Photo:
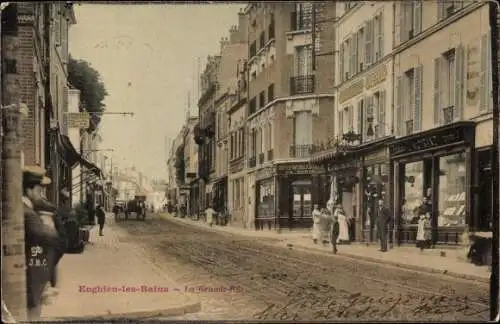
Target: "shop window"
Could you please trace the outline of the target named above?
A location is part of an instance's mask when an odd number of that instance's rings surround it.
[[[402,198],[400,216],[402,225],[417,225],[419,213],[419,208],[426,208],[430,213],[431,207],[431,185],[432,163],[431,159],[417,162],[408,163],[403,166],[403,175],[402,180],[404,183],[402,192]]]
[[[364,175],[363,186],[364,190],[363,195],[363,208],[362,219],[364,226],[364,241],[373,241],[376,239],[375,226],[375,213],[378,201],[381,196],[384,200],[385,206],[389,206],[388,190],[389,186],[389,168],[387,164],[375,164],[364,168]]]
[[[438,204],[438,227],[457,226],[465,225],[466,221],[466,161],[464,152],[439,158],[439,177]]]

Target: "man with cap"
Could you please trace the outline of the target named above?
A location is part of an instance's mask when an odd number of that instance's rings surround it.
[[[35,207],[34,202],[42,199],[42,190],[43,186],[49,185],[52,181],[46,176],[44,168],[33,166],[35,167],[25,167],[23,171],[23,195],[22,200],[24,209],[25,227],[25,250],[27,262],[27,295],[28,317],[29,321],[35,321],[39,319],[41,311],[41,304],[44,291],[51,278],[52,265],[54,263],[56,252],[55,248],[59,243],[59,237],[52,217],[39,214]]]

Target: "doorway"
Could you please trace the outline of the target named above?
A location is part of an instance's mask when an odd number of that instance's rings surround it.
[[[476,194],[474,201],[476,205],[477,230],[482,231],[491,231],[492,227],[491,225],[492,217],[493,193],[493,188],[492,155],[492,151],[490,149],[477,152],[477,158],[478,168]]]
[[[291,224],[301,227],[308,226],[312,218],[312,197],[311,193],[312,185],[312,180],[297,180],[292,182],[291,187],[292,195],[291,199],[292,203]]]

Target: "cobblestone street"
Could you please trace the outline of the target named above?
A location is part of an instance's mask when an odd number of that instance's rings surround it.
[[[280,238],[266,237],[257,238],[245,237],[236,237],[227,233],[211,231],[174,220],[155,217],[144,222],[130,221],[114,225],[126,230],[128,241],[139,244],[150,259],[179,285],[190,287],[238,287],[238,292],[201,292],[197,294],[201,300],[202,308],[200,312],[178,316],[173,319],[219,319],[348,320],[483,320],[488,318],[489,289],[487,283],[452,278],[442,275],[417,272],[334,256],[329,256],[286,248],[277,244]]]

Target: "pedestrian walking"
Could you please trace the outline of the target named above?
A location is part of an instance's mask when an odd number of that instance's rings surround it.
[[[392,217],[391,217],[389,209],[384,206],[384,202],[381,197],[378,201],[376,216],[376,224],[377,230],[381,245],[380,251],[387,252],[388,248],[387,236],[388,226],[391,222]]]
[[[337,215],[333,215],[333,219],[331,223],[330,232],[330,240],[332,245],[333,253],[336,254],[337,254],[338,250],[337,249],[337,241],[339,237],[340,231],[340,226]]]
[[[317,204],[315,204],[313,208],[312,216],[313,220],[312,236],[314,245],[315,243],[316,245],[319,239],[321,242],[321,222],[322,214]]]
[[[27,267],[27,295],[28,319],[30,322],[39,320],[41,309],[41,305],[42,297],[47,285],[51,279],[51,273],[56,255],[57,246],[60,244],[60,239],[52,217],[41,216],[35,208],[34,202],[42,199],[42,187],[50,184],[51,180],[45,176],[45,169],[35,166],[33,167],[25,167],[23,171],[23,195],[22,199],[25,222],[25,251]]]
[[[213,209],[211,205],[205,210],[206,220],[207,224],[211,227],[213,224],[213,219],[216,214],[215,210]]]
[[[99,205],[98,204],[96,211],[97,220],[99,225],[99,236],[103,236],[103,230],[105,222],[105,212],[103,206]]]
[[[335,215],[339,224],[339,232],[338,239],[337,243],[344,244],[349,243],[349,237],[348,222],[347,217],[343,209],[341,204],[337,204],[337,205],[334,212],[334,217]]]

